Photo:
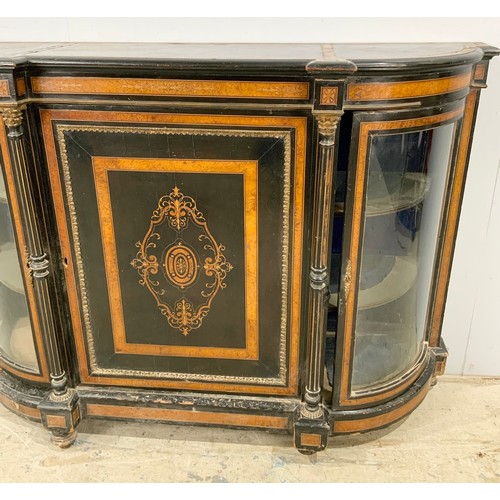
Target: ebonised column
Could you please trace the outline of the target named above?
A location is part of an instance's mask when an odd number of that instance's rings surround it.
[[[30,157],[26,142],[30,140],[25,134],[23,126],[25,107],[3,108],[1,111],[7,131],[10,158],[13,168],[15,186],[19,200],[20,214],[26,242],[26,265],[30,268],[31,282],[29,286],[33,287],[37,310],[40,320],[40,327],[46,351],[50,374],[51,391],[39,406],[43,423],[52,433],[53,441],[61,447],[67,447],[73,442],[76,436],[75,428],[80,419],[76,392],[68,387],[68,380],[63,365],[54,312],[53,301],[49,283],[50,263],[42,244],[40,220],[35,208],[34,195],[35,191],[34,180],[29,173],[35,166],[34,159]]]
[[[329,293],[329,274],[331,218],[331,211],[334,183],[335,142],[338,126],[342,112],[321,112],[315,115],[318,129],[318,140],[314,195],[311,249],[311,262],[309,276],[309,308],[307,342],[307,356],[306,379],[303,401],[294,427],[295,445],[300,452],[308,454],[325,449],[329,430],[328,413],[322,402],[322,383],[324,371],[324,359]]]

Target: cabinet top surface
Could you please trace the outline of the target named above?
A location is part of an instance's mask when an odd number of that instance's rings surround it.
[[[393,43],[379,44],[348,44],[314,43],[243,44],[128,43],[0,43],[0,64],[7,66],[27,62],[35,64],[59,64],[82,65],[92,63],[110,64],[149,63],[179,64],[189,62],[204,65],[226,65],[246,63],[252,65],[260,63],[275,66],[302,67],[312,61],[328,61],[332,64],[341,67],[344,61],[351,61],[360,68],[374,68],[387,69],[413,64],[454,64],[467,63],[471,59],[478,59],[483,54],[494,55],[498,52],[492,47],[478,43],[447,43],[397,44]]]

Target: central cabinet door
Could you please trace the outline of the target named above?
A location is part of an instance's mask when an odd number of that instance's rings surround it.
[[[229,392],[294,395],[298,392],[298,368],[301,310],[307,117],[228,115],[40,109],[52,193],[66,274],[73,330],[82,383],[126,385]]]

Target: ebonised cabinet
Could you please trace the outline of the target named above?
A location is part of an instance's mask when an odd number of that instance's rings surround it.
[[[0,44],[0,142],[3,174],[0,195],[0,400],[15,412],[43,423],[60,447],[72,444],[81,418],[135,419],[291,431],[298,451],[309,454],[324,449],[329,435],[365,431],[393,424],[416,408],[444,367],[447,353],[440,334],[459,214],[480,91],[485,86],[489,61],[499,51],[483,44],[366,45],[318,44],[287,45],[63,44]]]

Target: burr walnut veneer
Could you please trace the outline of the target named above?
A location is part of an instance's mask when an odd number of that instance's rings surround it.
[[[0,187],[0,402],[16,413],[43,423],[59,446],[71,445],[81,418],[132,419],[291,431],[296,448],[307,455],[325,448],[329,435],[368,431],[394,423],[416,409],[445,365],[447,351],[441,339],[441,326],[479,94],[486,83],[488,64],[498,50],[482,44],[365,45],[325,44],[235,45],[28,43],[0,43],[0,149],[3,174]]]

